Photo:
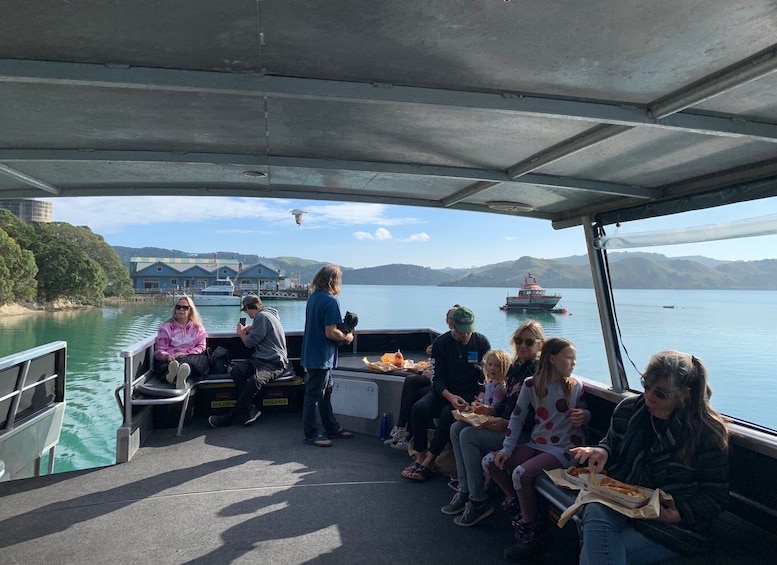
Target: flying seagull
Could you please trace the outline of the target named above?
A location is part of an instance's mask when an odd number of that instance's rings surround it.
[[[308,212],[305,211],[300,209],[295,209],[291,211],[291,214],[294,215],[296,224],[301,226],[302,220],[302,215]]]

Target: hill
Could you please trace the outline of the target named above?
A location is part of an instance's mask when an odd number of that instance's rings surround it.
[[[483,287],[519,288],[528,272],[537,277],[541,285],[549,289],[566,288],[590,288],[592,284],[587,256],[580,255],[554,259],[542,259],[526,256],[514,260],[468,269],[451,268],[437,269],[407,264],[394,264],[358,269],[343,266],[343,284]],[[613,252],[608,255],[611,276],[615,288],[710,289],[748,289],[777,290],[777,260],[725,262],[698,256],[671,258],[656,253],[634,252]],[[141,248],[114,247],[127,267],[131,256],[186,257],[211,258],[215,255],[224,259],[236,259],[247,265],[260,262],[279,270],[284,276],[299,278],[303,283],[309,282],[315,274],[327,262],[295,257],[281,257],[269,258],[221,251],[193,254],[170,249],[149,247]]]

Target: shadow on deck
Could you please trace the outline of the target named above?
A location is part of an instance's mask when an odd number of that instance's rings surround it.
[[[359,434],[353,440],[338,440],[332,449],[303,445],[300,414],[264,414],[254,426],[210,429],[204,421],[195,420],[178,439],[174,429],[159,430],[128,464],[85,471],[1,483],[0,550],[5,562],[90,562],[205,563],[248,562],[301,563],[470,564],[474,562],[503,562],[503,549],[513,541],[508,518],[500,510],[474,528],[458,527],[438,510],[453,494],[440,475],[423,485],[400,478],[399,471],[411,461],[405,454],[385,447],[379,439]]]

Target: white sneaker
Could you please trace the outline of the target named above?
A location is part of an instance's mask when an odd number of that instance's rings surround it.
[[[397,440],[396,439],[398,427],[397,426],[393,426],[388,436],[384,441],[384,445],[387,445],[392,443]]]
[[[406,428],[402,427],[394,426],[391,431],[388,438],[384,441],[384,445],[389,445],[393,444],[407,436]]]
[[[189,376],[191,372],[190,364],[186,363],[182,363],[178,368],[176,375],[176,389],[183,389],[187,388],[186,380]]]
[[[400,450],[407,450],[409,446],[409,442],[406,436],[393,443],[389,444],[392,448]]]
[[[168,371],[166,377],[166,381],[171,384],[175,382],[177,374],[179,367],[178,361],[174,359],[168,365]]]

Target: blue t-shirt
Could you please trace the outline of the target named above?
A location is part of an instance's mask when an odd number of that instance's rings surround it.
[[[317,290],[310,295],[307,302],[305,327],[302,344],[301,361],[302,366],[309,369],[330,369],[337,366],[337,343],[326,337],[325,330],[326,326],[334,325],[343,322],[339,302],[335,296],[324,290]]]

